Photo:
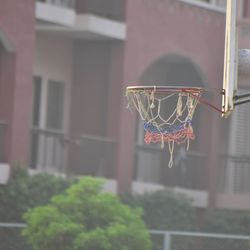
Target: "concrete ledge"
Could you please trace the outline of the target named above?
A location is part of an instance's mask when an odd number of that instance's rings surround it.
[[[202,208],[206,208],[208,205],[208,192],[201,190],[195,190],[183,188],[175,187],[177,188],[173,188],[172,190],[178,193],[180,193],[184,194],[188,197],[191,198],[193,206],[195,207]]]
[[[249,194],[232,194],[218,193],[216,196],[216,207],[219,208],[224,208],[238,210],[249,210],[250,208],[250,198]]]
[[[35,11],[36,18],[39,20],[56,24],[60,25],[69,26],[73,26],[75,22],[75,15],[76,15],[74,10],[63,7],[56,6],[46,3],[36,2]]]
[[[117,181],[113,179],[105,179],[105,181],[103,189],[105,192],[109,192],[115,194],[117,193]]]
[[[101,40],[104,39],[126,40],[126,24],[124,23],[101,17],[90,14],[84,14],[80,15],[77,15],[75,21],[74,25],[72,27],[68,27],[56,25],[52,25],[38,24],[35,29],[39,32],[49,33],[55,35],[60,35],[75,39],[93,39],[91,40],[99,39]]]
[[[137,182],[133,182],[132,188],[132,192],[142,194],[146,192],[153,192],[161,190],[167,190],[172,191],[178,193],[185,194],[186,196],[192,200],[192,204],[194,207],[205,208],[208,206],[208,194],[206,191],[200,190],[194,190],[185,188],[175,187],[171,188],[167,187],[157,184],[140,182],[135,181]]]
[[[8,182],[10,175],[10,165],[6,163],[0,163],[0,184],[6,184]]]
[[[136,181],[135,180],[132,184],[132,191],[133,193],[142,194],[148,192],[153,192],[161,190],[164,190],[165,188],[164,186],[157,184],[152,183],[148,183]]]
[[[102,35],[108,37],[112,37],[121,40],[125,40],[126,36],[126,27],[125,23],[97,16],[89,14],[86,14],[82,15],[77,15],[75,27],[76,30],[81,30],[81,28],[85,26],[90,32]]]

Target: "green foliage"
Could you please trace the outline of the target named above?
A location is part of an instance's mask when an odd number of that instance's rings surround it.
[[[235,211],[223,209],[216,209],[209,211],[209,212],[207,216],[205,226],[205,230],[209,232],[219,233],[238,234],[242,234],[249,235],[250,233],[250,212],[248,211]]]
[[[28,209],[36,206],[43,205],[47,204],[51,198],[53,196],[62,192],[73,183],[73,180],[57,177],[52,176],[47,174],[40,174],[32,176],[29,176],[27,172],[23,169],[16,169],[12,174],[11,178],[7,185],[0,185],[0,222],[16,222],[18,223],[23,222],[22,216]],[[9,250],[14,249],[23,250],[21,249],[27,250],[28,248],[24,242],[20,234],[20,229],[14,229],[0,228],[0,238],[2,239],[0,242],[0,249]]]
[[[165,230],[192,230],[194,227],[194,210],[191,203],[191,200],[184,195],[175,193],[170,191],[162,190],[164,191],[159,191],[150,193],[146,193],[141,195],[135,195],[129,194],[122,196],[122,200],[127,204],[133,207],[139,207],[143,208],[144,212],[143,218],[148,228],[152,229]]]
[[[102,192],[103,181],[99,179],[95,179],[90,177],[86,177],[66,190],[63,194],[55,196],[51,201],[49,205],[39,207],[29,210],[24,217],[27,223],[27,227],[22,231],[35,250],[52,250],[56,249],[65,250],[135,250],[140,249],[147,250],[151,248],[151,244],[148,233],[141,218],[141,209],[133,209],[121,203],[117,197],[109,193]]]
[[[144,211],[143,218],[146,224],[149,229],[160,230],[194,230],[195,219],[194,210],[192,206],[191,201],[184,195],[164,190],[151,193],[147,193],[140,195],[135,195],[129,194],[122,196],[122,200],[127,204],[133,207],[141,207]],[[161,250],[163,245],[163,237],[159,235],[154,235],[152,238],[154,245],[154,249]],[[176,249],[181,250],[186,250],[189,243],[188,240],[184,240],[181,242],[175,242],[171,245]]]
[[[235,211],[223,209],[215,209],[209,211],[206,219],[205,226],[204,230],[208,232],[216,233],[246,235],[250,235],[250,211]],[[221,244],[220,250],[237,249],[250,249],[250,241],[234,240],[224,240],[224,244]],[[214,249],[216,242],[210,241],[206,242],[207,247]]]
[[[40,174],[32,176],[28,175],[27,171],[21,169],[17,169],[13,174],[10,180],[7,185],[0,186],[0,222],[22,222],[22,216],[24,212],[31,208],[35,206],[43,205],[48,203],[51,197],[64,191],[67,187],[73,183],[73,180],[66,179],[61,177],[57,177],[46,174]]]

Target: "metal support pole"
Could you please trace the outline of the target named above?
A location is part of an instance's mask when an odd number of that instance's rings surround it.
[[[169,232],[165,232],[164,235],[163,250],[171,250],[171,234]]]

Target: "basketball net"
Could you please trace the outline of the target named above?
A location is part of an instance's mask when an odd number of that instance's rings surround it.
[[[186,144],[187,150],[189,149],[190,140],[194,140],[195,138],[194,132],[192,126],[192,119],[201,95],[201,91],[194,91],[186,89],[179,89],[175,92],[172,90],[163,92],[157,91],[156,87],[149,89],[127,89],[126,95],[128,100],[128,107],[134,107],[138,112],[141,118],[144,122],[145,135],[144,140],[146,144],[155,143],[160,143],[162,149],[167,143],[170,157],[168,166],[171,168],[173,164],[173,157],[175,144]]]

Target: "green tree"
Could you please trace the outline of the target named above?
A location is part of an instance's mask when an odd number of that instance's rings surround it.
[[[140,249],[147,250],[151,249],[151,244],[148,232],[141,218],[141,209],[133,209],[121,203],[119,198],[109,193],[102,192],[103,180],[86,177],[70,187],[64,194],[55,196],[51,201],[49,205],[38,207],[30,210],[24,216],[28,226],[24,229],[23,233],[27,238],[28,242],[32,245],[34,250],[52,250],[56,249],[65,250],[136,250]]]

